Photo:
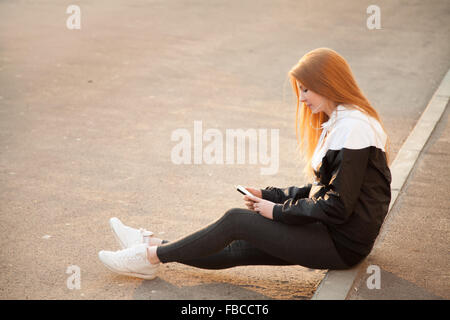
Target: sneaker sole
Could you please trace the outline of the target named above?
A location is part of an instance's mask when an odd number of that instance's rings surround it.
[[[156,278],[157,276],[154,274],[150,275],[137,273],[128,272],[118,271],[106,264],[100,259],[100,260],[104,266],[108,268],[112,272],[127,276],[135,277],[147,280],[152,280]]]

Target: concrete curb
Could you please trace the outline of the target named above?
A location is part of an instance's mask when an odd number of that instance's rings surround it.
[[[403,186],[415,164],[417,159],[445,110],[447,104],[450,98],[450,70],[448,70],[418,121],[406,140],[403,144],[390,167],[392,176],[391,190],[392,196],[388,214],[384,223],[385,226],[389,218],[389,214],[392,207],[395,203]],[[319,285],[311,300],[345,300],[353,286],[361,267],[363,262],[353,268],[348,270],[329,270]],[[383,228],[376,242],[381,241],[384,237]]]

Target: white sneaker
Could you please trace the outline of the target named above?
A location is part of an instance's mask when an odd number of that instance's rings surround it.
[[[109,269],[114,272],[124,275],[145,279],[149,280],[155,278],[159,265],[160,264],[151,264],[147,259],[147,244],[139,244],[133,247],[113,252],[111,251],[107,251],[101,250],[98,254],[100,261]]]
[[[146,243],[146,239],[153,235],[153,233],[144,229],[137,229],[129,227],[124,225],[118,218],[114,217],[109,220],[111,229],[117,241],[123,249],[130,248],[134,246],[139,244]]]

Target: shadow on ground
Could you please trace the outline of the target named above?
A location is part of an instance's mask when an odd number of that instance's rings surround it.
[[[429,292],[424,288],[417,286],[417,285],[381,268],[380,269],[380,282],[381,284],[380,289],[368,289],[367,281],[371,274],[367,274],[361,281],[361,285],[359,287],[357,295],[357,299],[364,300],[440,300],[444,299],[444,298],[433,294]]]
[[[202,300],[215,299],[219,300],[230,299],[244,300],[248,299],[253,300],[266,300],[271,298],[257,292],[244,288],[243,287],[225,283],[212,283],[189,286],[176,286],[162,279],[158,278],[153,280],[143,281],[141,285],[134,291],[133,299],[142,300],[186,300],[184,299]]]

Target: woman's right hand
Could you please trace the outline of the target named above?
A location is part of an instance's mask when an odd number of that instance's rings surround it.
[[[262,198],[262,193],[260,189],[251,188],[249,187],[245,187],[245,189],[251,193],[253,195],[259,198]],[[245,204],[249,210],[254,210],[254,201],[250,200],[250,198],[246,195],[244,195],[243,199],[246,201]]]

